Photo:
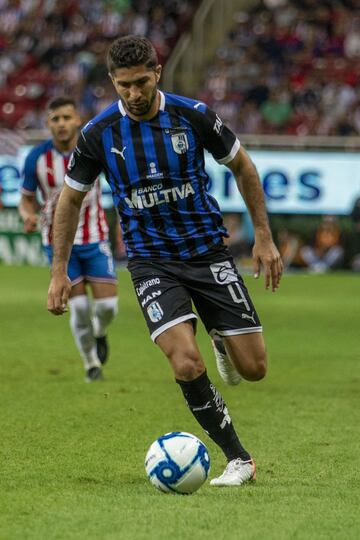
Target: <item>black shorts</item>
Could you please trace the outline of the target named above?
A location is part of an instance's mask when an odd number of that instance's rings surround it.
[[[197,317],[193,310],[192,302],[207,330],[210,335],[226,336],[263,331],[261,324],[243,281],[237,270],[233,260],[227,249],[223,247],[219,250],[214,250],[201,257],[187,261],[158,260],[153,259],[149,260],[141,259],[130,260],[128,266],[133,282],[136,294],[148,326],[153,342],[162,332],[177,324],[192,319],[195,324]]]

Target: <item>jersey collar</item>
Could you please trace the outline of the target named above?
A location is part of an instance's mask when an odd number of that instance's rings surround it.
[[[158,91],[160,95],[160,103],[159,110],[164,111],[165,109],[165,96],[163,92],[159,90]],[[119,111],[123,117],[127,115],[121,100],[119,98],[118,103]]]

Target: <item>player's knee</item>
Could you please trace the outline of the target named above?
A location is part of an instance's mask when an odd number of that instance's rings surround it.
[[[187,350],[184,350],[175,352],[170,359],[173,367],[176,379],[187,381],[193,380],[200,376],[204,371],[205,367],[203,362],[197,351]]]
[[[94,314],[102,320],[108,324],[113,320],[116,315],[118,311],[118,298],[116,297],[112,297],[97,299],[94,300]]]
[[[247,364],[243,374],[244,378],[250,381],[258,381],[264,378],[266,374],[267,370],[267,358],[265,350],[260,350],[253,354],[252,358],[250,358]]]
[[[80,328],[87,327],[91,321],[90,314],[90,306],[88,298],[85,294],[80,296],[75,296],[69,300],[70,314],[70,322],[72,327]]]

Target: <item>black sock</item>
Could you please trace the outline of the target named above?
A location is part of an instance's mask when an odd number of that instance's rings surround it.
[[[205,370],[205,372],[193,381],[186,381],[176,380],[181,388],[189,408],[196,419],[209,436],[222,450],[229,461],[240,457],[245,461],[251,459],[247,451],[243,448],[235,431],[225,403],[222,397],[215,387],[210,381]]]

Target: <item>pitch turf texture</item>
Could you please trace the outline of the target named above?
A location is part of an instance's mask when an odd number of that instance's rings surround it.
[[[111,356],[104,381],[85,385],[81,366],[68,326],[68,315],[57,319],[45,311],[48,269],[1,267],[0,271],[1,407],[0,540],[30,540],[253,539],[265,540],[298,539],[360,539],[359,451],[360,406],[359,327],[360,285],[359,276],[346,274],[320,276],[286,275],[277,294],[263,291],[263,281],[255,282],[250,276],[246,280],[263,322],[270,360],[267,379],[256,384],[242,383],[238,388],[228,388],[220,380],[215,368],[209,340],[203,329],[199,329],[198,338],[210,375],[225,398],[243,443],[253,454],[258,464],[258,479],[256,484],[233,489],[215,489],[207,483],[192,496],[166,495],[156,491],[145,476],[143,462],[149,444],[163,433],[174,430],[189,431],[202,438],[207,445],[211,456],[211,477],[221,472],[224,465],[222,454],[196,424],[187,408],[165,360],[149,338],[126,271],[119,272],[120,313],[110,332]]]

